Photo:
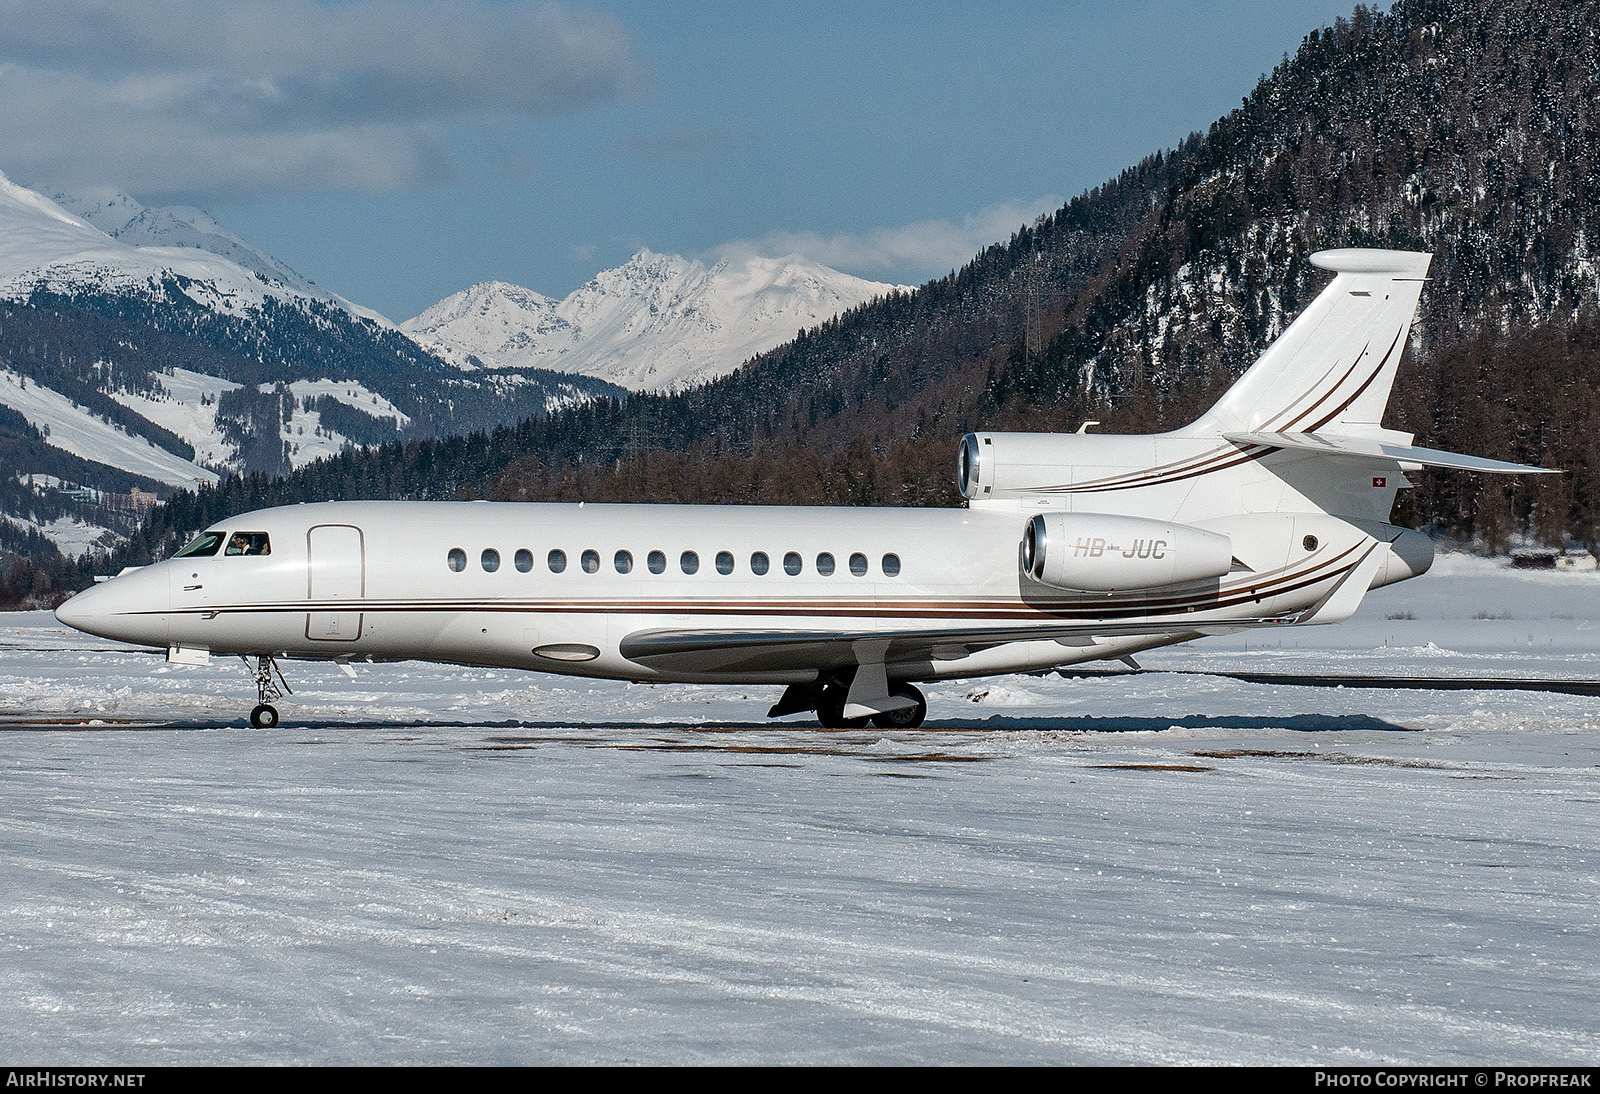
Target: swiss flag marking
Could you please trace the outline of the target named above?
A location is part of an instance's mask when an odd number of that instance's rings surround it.
[[[1384,488],[1386,485],[1386,477],[1378,477],[1376,476],[1372,478],[1372,486],[1375,488]]]

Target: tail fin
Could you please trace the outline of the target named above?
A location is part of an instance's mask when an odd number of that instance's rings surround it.
[[[1314,253],[1309,260],[1315,265],[1338,272],[1334,280],[1209,411],[1178,433],[1188,435],[1267,432],[1310,433],[1322,429],[1348,434],[1375,431],[1380,425],[1431,259],[1428,253],[1363,249],[1342,249]]]

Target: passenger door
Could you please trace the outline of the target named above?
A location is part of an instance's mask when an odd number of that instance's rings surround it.
[[[354,642],[361,637],[363,616],[359,609],[364,593],[364,538],[360,528],[348,525],[319,525],[308,530],[308,598],[318,608],[307,612],[306,638],[326,642]],[[349,610],[338,602],[351,601]]]

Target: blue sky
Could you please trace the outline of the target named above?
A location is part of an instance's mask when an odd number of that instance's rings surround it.
[[[0,0],[0,93],[12,105],[0,128],[1,170],[30,186],[120,186],[148,204],[200,204],[229,227],[324,286],[400,320],[474,282],[498,278],[560,296],[642,247],[703,257],[730,245],[772,253],[794,250],[861,276],[912,284],[943,273],[1015,226],[1221,116],[1310,31],[1354,7],[1330,0],[1229,0],[1203,5],[1156,0],[1139,3],[669,4],[601,0],[561,7],[476,0],[163,0],[68,0],[44,8]]]

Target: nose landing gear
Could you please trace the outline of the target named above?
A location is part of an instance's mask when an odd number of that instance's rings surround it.
[[[254,677],[258,690],[258,703],[250,713],[250,723],[255,728],[273,728],[278,724],[279,714],[273,703],[292,691],[272,657],[267,655],[259,655],[253,668],[248,657],[240,657]]]

